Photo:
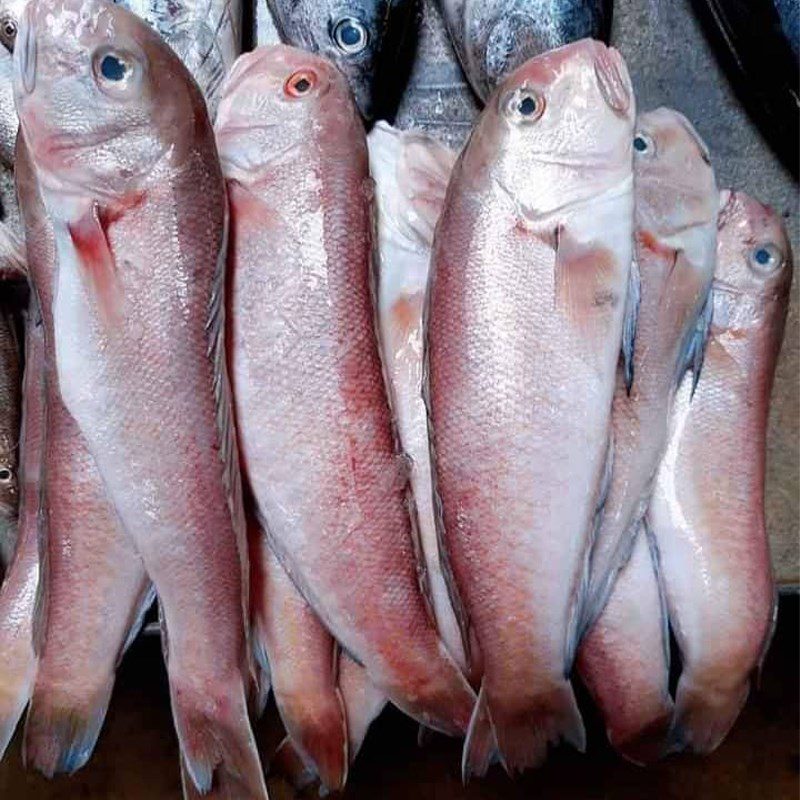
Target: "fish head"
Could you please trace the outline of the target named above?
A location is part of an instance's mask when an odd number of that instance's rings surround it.
[[[538,0],[487,0],[477,3],[460,0],[444,0],[444,11],[453,40],[468,78],[476,93],[485,100],[502,80],[526,61],[547,51],[584,38],[601,38],[604,31],[604,9],[602,3],[583,0],[563,0],[558,4],[542,3]]]
[[[313,140],[319,142],[329,137],[347,136],[350,131],[363,137],[363,128],[345,78],[330,61],[310,53],[284,44],[258,48],[240,57],[234,65],[223,88],[215,126],[218,148],[225,176],[245,185],[252,185],[263,179],[266,172],[276,162],[302,157],[297,152]]]
[[[298,0],[269,0],[276,22],[284,42],[321,55],[332,61],[347,78],[359,109],[366,119],[373,118],[375,103],[375,78],[383,46],[386,40],[390,20],[397,6],[402,5],[405,0]]]
[[[488,166],[491,180],[512,198],[524,216],[533,219],[590,199],[619,186],[629,193],[632,176],[632,135],[635,112],[633,91],[624,61],[617,51],[599,42],[587,39],[549,52],[530,60],[511,74],[492,95],[470,139],[468,150],[475,167]]]
[[[686,232],[702,226],[713,225],[716,220],[719,200],[709,150],[691,123],[680,113],[668,108],[661,108],[639,115],[633,141],[637,228],[660,240],[686,239]]]
[[[178,164],[188,156],[199,129],[208,124],[203,98],[180,60],[151,27],[129,11],[101,0],[31,0],[22,17],[14,51],[14,94],[22,131],[42,185],[55,192],[115,200],[137,190],[162,160]]]
[[[717,264],[714,279],[715,292],[721,300],[714,305],[715,321],[724,313],[727,317],[726,305],[736,305],[745,314],[773,298],[782,298],[789,291],[793,269],[791,245],[781,217],[774,209],[739,191],[721,192],[718,226]],[[750,303],[741,303],[743,297],[751,299]]]
[[[22,15],[29,0],[3,0],[0,3],[0,42],[9,52],[13,52],[14,46]]]

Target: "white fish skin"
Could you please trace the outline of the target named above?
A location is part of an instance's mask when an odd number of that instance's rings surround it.
[[[730,730],[747,698],[752,677],[759,670],[771,638],[777,608],[765,519],[764,486],[769,399],[783,334],[793,267],[789,240],[779,214],[741,192],[722,193],[716,267],[712,291],[713,313],[703,368],[693,396],[691,375],[685,378],[677,394],[671,420],[669,442],[661,464],[647,517],[658,542],[670,620],[681,654],[682,671],[676,688],[676,742],[703,754],[716,748]]]
[[[628,558],[638,526],[646,510],[658,465],[666,446],[670,409],[679,381],[687,368],[699,366],[707,324],[707,301],[715,264],[718,193],[708,151],[689,121],[675,110],[661,108],[642,114],[637,121],[634,162],[636,244],[634,274],[638,287],[633,341],[628,334],[623,346],[625,364],[618,382],[613,405],[614,449],[611,478],[592,552],[588,602],[583,615],[586,630],[600,614],[613,587],[617,572]]]
[[[602,494],[611,430],[611,409],[621,339],[633,235],[632,139],[635,113],[632,87],[620,54],[587,39],[529,61],[506,80],[488,104],[454,170],[435,238],[427,324],[428,390],[436,485],[443,508],[443,538],[463,610],[482,655],[484,678],[464,752],[464,774],[485,771],[496,746],[509,773],[542,763],[549,744],[565,738],[582,749],[586,736],[568,677],[575,653],[584,574],[597,506]]]
[[[37,0],[26,8],[15,50],[15,93],[21,126],[56,237],[58,273],[53,310],[57,371],[62,399],[83,433],[126,532],[132,537],[158,593],[162,613],[173,716],[181,748],[186,793],[265,799],[266,789],[245,702],[251,679],[247,624],[248,599],[247,546],[224,348],[224,258],[226,239],[226,197],[212,130],[202,95],[183,63],[148,25],[125,9],[97,0]],[[77,117],[74,108],[92,109],[89,116]]]

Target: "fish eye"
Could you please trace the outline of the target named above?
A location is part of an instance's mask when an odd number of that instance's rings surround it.
[[[103,77],[109,80],[117,82],[121,81],[125,78],[127,71],[127,66],[124,61],[111,54],[107,54],[102,59],[100,63],[100,71]]]
[[[6,484],[10,482],[12,478],[12,472],[7,468],[0,468],[0,483]]]
[[[650,136],[642,132],[638,132],[634,137],[633,142],[633,147],[636,153],[643,155],[653,155],[655,152],[655,145]]]
[[[783,254],[780,249],[771,243],[761,243],[752,250],[750,256],[750,262],[752,267],[759,272],[770,272],[776,269],[783,261]]]
[[[513,121],[520,123],[526,123],[533,122],[539,119],[543,114],[545,105],[544,98],[539,96],[531,90],[523,87],[514,91],[506,98],[505,105],[505,115]]]
[[[0,18],[0,42],[12,53],[18,29],[17,22],[12,18],[8,17]]]
[[[316,73],[310,70],[301,70],[292,74],[286,81],[284,87],[285,93],[291,97],[298,98],[307,94],[317,85],[317,77]]]
[[[116,50],[111,50],[104,48],[95,53],[93,60],[93,68],[96,81],[101,88],[107,91],[111,91],[116,95],[120,92],[127,93],[129,87],[133,85],[135,77],[138,72],[138,62],[134,55],[124,51]]]
[[[361,52],[366,48],[369,39],[368,32],[364,24],[358,19],[351,17],[344,17],[334,24],[332,36],[334,42],[338,49],[349,55],[353,55]]]

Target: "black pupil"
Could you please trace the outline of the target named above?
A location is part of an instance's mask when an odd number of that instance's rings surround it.
[[[4,27],[4,32],[6,36],[11,37],[16,33],[16,29],[13,23],[7,22]]]
[[[309,90],[310,86],[310,82],[304,78],[300,78],[295,84],[295,90],[300,93],[304,93]]]
[[[530,97],[526,97],[521,100],[518,106],[519,113],[524,116],[528,116],[532,114],[536,111],[536,102],[534,98]]]
[[[343,43],[348,46],[353,46],[360,43],[362,36],[360,29],[351,23],[347,23],[341,28],[340,35]]]
[[[125,77],[127,70],[126,64],[113,55],[105,55],[101,62],[101,72],[104,78],[113,81],[120,81]]]
[[[639,152],[644,152],[648,149],[648,145],[645,139],[640,136],[634,137],[634,148]]]
[[[765,248],[759,248],[755,254],[755,258],[757,262],[761,265],[766,265],[770,263],[771,259],[771,255],[769,251]]]
[[[0,469],[0,481],[5,481],[10,479],[11,475],[10,471],[7,469]]]

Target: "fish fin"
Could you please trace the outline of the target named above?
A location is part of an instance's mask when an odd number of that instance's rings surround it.
[[[675,719],[671,736],[674,747],[704,754],[714,751],[724,739],[737,719],[748,697],[750,685],[749,676],[735,686],[718,689],[706,686],[696,685],[685,667],[677,686],[675,702]]]
[[[602,95],[611,109],[620,114],[627,113],[633,101],[633,92],[621,54],[615,48],[605,47],[599,50],[594,63],[596,78]]]
[[[466,785],[473,775],[480,777],[485,776],[489,768],[498,758],[497,743],[488,708],[485,688],[482,683],[469,725],[463,748],[461,768],[462,782]]]
[[[103,684],[76,709],[72,696],[60,697],[54,687],[35,687],[29,706],[25,724],[23,751],[23,760],[27,767],[33,767],[50,779],[58,773],[72,774],[85,765],[93,752],[106,715],[114,682],[113,672]]]
[[[270,773],[278,775],[288,781],[295,790],[299,792],[309,787],[319,780],[317,774],[311,765],[306,762],[292,741],[290,737],[286,736],[281,743],[270,761],[269,768]]]
[[[27,260],[24,242],[18,237],[7,223],[0,223],[0,281],[13,280],[28,280]]]
[[[123,656],[137,637],[142,628],[146,614],[154,602],[156,595],[155,589],[150,583],[143,588],[141,596],[134,606],[132,616],[131,626],[118,656],[117,667],[121,661]]]
[[[110,247],[97,204],[93,204],[80,218],[67,224],[68,233],[77,253],[82,272],[93,291],[101,318],[107,323],[113,324],[120,316],[122,305],[122,296],[116,275],[116,262]]]
[[[628,395],[630,394],[634,379],[634,363],[635,341],[641,297],[641,280],[638,264],[634,259],[631,264],[626,302],[623,330],[622,349],[624,384]]]
[[[226,267],[228,236],[228,212],[226,207],[225,225],[216,265],[206,325],[208,340],[208,355],[214,366],[213,388],[215,397],[217,430],[219,437],[219,457],[222,463],[222,478],[235,535],[241,570],[242,597],[242,619],[250,620],[249,549],[238,447],[233,419],[232,396],[227,364],[226,341]],[[254,685],[256,672],[250,641],[250,626],[245,624],[245,636],[244,667],[249,676],[250,686]]]
[[[39,495],[39,507],[37,513],[37,540],[39,563],[39,579],[37,583],[32,622],[32,639],[34,652],[38,657],[41,653],[43,648],[47,629],[47,618],[49,599],[48,585],[50,568],[49,563],[49,553],[47,543],[47,516],[45,512],[45,494],[46,480],[44,475],[45,465],[43,457],[40,471],[38,491]],[[45,453],[46,427],[45,425],[42,435],[42,453]]]
[[[269,669],[265,669],[257,660],[255,669],[256,673],[256,682],[253,688],[254,692],[251,703],[254,718],[258,719],[262,717],[266,709],[271,691],[271,673]]]
[[[565,658],[566,674],[570,674],[581,641],[602,612],[602,608],[597,608],[593,601],[591,590],[593,582],[592,569],[592,554],[602,522],[605,507],[612,482],[615,450],[613,435],[610,435],[595,504],[595,508],[592,526],[584,554],[584,560],[580,583],[575,594],[567,638]]]
[[[691,397],[693,397],[700,379],[712,320],[713,308],[713,288],[709,290],[694,326],[683,345],[678,364],[678,370],[676,385],[678,385],[687,371],[692,370],[692,382]]]
[[[362,745],[371,724],[379,715],[386,704],[386,699],[382,692],[373,684],[365,670],[343,654],[340,654],[340,660],[338,680],[344,706],[348,735],[348,753],[352,765]]]
[[[199,686],[191,680],[182,681],[172,673],[170,685],[173,718],[180,745],[185,776],[184,783],[186,796],[191,796],[195,789],[199,795],[210,798],[238,798],[242,800],[266,800],[267,794],[261,765],[249,721],[244,685],[238,673],[225,683]]]
[[[548,692],[540,694],[510,708],[497,707],[492,702],[491,696],[487,696],[488,713],[493,727],[500,759],[507,773],[512,776],[529,768],[536,768],[544,763],[550,745],[556,745],[562,741],[568,742],[581,752],[585,751],[586,741],[585,730],[573,689],[568,679],[564,678],[562,682],[551,687]]]
[[[762,671],[764,663],[777,627],[778,605],[778,598],[777,587],[774,588],[773,595],[773,599],[770,617],[770,622],[761,647],[756,667],[752,677],[752,681],[756,689],[760,689]]]

